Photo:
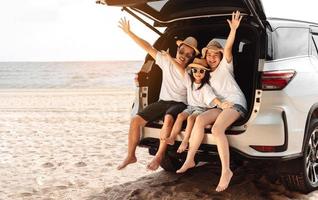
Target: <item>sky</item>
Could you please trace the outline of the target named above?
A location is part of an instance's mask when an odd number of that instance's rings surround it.
[[[0,0],[0,62],[9,61],[94,61],[117,60],[143,60],[145,56],[145,52],[141,49],[127,36],[118,28],[118,22],[121,17],[125,17],[131,21],[132,30],[144,39],[153,43],[158,36],[149,29],[128,14],[122,11],[117,7],[109,7],[105,5],[97,4],[93,0]],[[265,10],[267,16],[306,20],[318,23],[318,15],[315,13],[318,6],[318,0],[262,0]]]

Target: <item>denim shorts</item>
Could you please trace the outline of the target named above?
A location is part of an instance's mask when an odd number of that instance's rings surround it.
[[[239,104],[234,104],[232,108],[233,109],[240,113],[241,118],[245,118],[247,114],[247,110],[242,106]]]
[[[239,104],[235,104],[230,108],[236,110],[238,112],[239,112],[241,118],[245,118],[247,114],[247,110],[242,106]],[[223,110],[222,108],[218,107],[216,108],[222,110]]]
[[[187,108],[182,112],[185,112],[190,115],[193,114],[199,115],[200,114],[208,110],[210,108],[196,106],[192,106],[188,105]]]

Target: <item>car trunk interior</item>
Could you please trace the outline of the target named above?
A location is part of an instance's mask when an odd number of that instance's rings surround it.
[[[257,82],[258,60],[259,56],[260,42],[259,30],[253,26],[243,22],[242,20],[240,27],[237,31],[235,42],[233,46],[233,58],[235,78],[246,97],[248,109],[248,116],[243,120],[236,122],[235,125],[242,125],[247,121],[252,112]],[[225,18],[220,18],[218,22],[214,19],[208,18],[204,20],[200,19],[190,20],[186,22],[179,22],[174,24],[170,24],[163,35],[156,42],[154,46],[159,50],[169,50],[170,55],[175,56],[177,48],[175,41],[178,39],[183,39],[189,36],[194,36],[198,41],[198,49],[201,50],[211,39],[215,38],[219,39],[223,47],[230,30]],[[161,70],[158,66],[153,65],[148,73],[142,72],[139,73],[139,80],[140,86],[148,86],[148,104],[149,104],[158,100],[162,79]],[[148,123],[147,126],[154,127],[161,127],[156,123]],[[148,56],[146,60],[153,59]]]

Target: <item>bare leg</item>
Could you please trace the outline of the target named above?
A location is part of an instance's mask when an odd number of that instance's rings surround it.
[[[216,190],[218,192],[224,191],[228,186],[233,175],[233,174],[230,168],[230,164],[229,146],[227,138],[225,134],[225,131],[227,127],[228,127],[240,117],[239,113],[233,109],[226,109],[221,112],[221,113],[216,120],[212,128],[212,133],[216,140],[217,146],[218,151],[221,162],[222,168],[221,176],[217,187]]]
[[[196,119],[194,124],[193,129],[190,135],[189,146],[189,148],[186,160],[182,167],[178,170],[177,169],[177,173],[183,173],[189,169],[195,166],[194,158],[196,153],[200,146],[204,137],[204,132],[205,126],[206,126],[213,123],[221,112],[221,110],[217,109],[211,109],[199,115]]]
[[[181,153],[185,151],[188,146],[189,140],[191,133],[195,120],[198,115],[197,114],[193,114],[189,116],[188,116],[187,120],[187,124],[185,132],[185,136],[182,141],[177,151],[179,153]]]
[[[176,138],[179,133],[181,132],[183,121],[186,120],[189,115],[188,113],[184,112],[183,112],[179,114],[178,115],[176,122],[174,124],[169,138],[166,139],[165,142],[170,145],[174,145],[175,141]]]
[[[119,170],[123,169],[124,168],[128,165],[136,162],[137,160],[135,153],[140,137],[140,127],[145,126],[145,124],[148,122],[138,115],[136,115],[131,119],[129,131],[128,136],[128,149],[127,156],[124,160],[117,168]]]
[[[165,141],[164,140],[160,140],[160,143],[159,148],[155,156],[151,162],[147,165],[147,169],[152,170],[157,170],[160,165],[162,159],[164,155],[167,148],[167,145]],[[162,129],[160,130],[160,134],[164,134],[168,135],[171,131],[174,121],[173,117],[171,115],[167,114],[166,116],[165,114],[164,123]]]

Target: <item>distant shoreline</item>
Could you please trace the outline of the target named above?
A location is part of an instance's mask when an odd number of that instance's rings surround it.
[[[30,89],[23,89],[25,88],[17,89],[0,89],[0,95],[11,94],[17,94],[15,93],[22,94],[43,93],[52,94],[59,94],[57,93],[66,94],[83,94],[81,93],[88,94],[97,94],[99,93],[104,94],[115,93],[117,94],[131,92],[132,94],[135,90],[136,89],[129,87],[115,87],[117,88],[111,87],[113,88],[79,88],[81,89],[75,88],[44,88],[46,89],[41,88],[37,89],[38,88]]]
[[[72,61],[0,61],[0,65],[2,63],[80,63],[85,62],[89,63],[106,62],[110,63],[127,62],[134,62],[132,63],[139,62],[144,62],[144,60],[95,60],[97,61],[92,60],[84,61],[86,60],[81,60],[77,61],[76,60]]]
[[[44,89],[48,88],[57,89],[71,88],[78,89],[89,89],[120,88],[125,87],[130,88],[134,88],[135,85],[134,80],[135,75],[140,69],[143,63],[139,61],[109,61],[105,62],[101,61],[92,61],[90,62],[12,62],[0,63],[0,89]]]

